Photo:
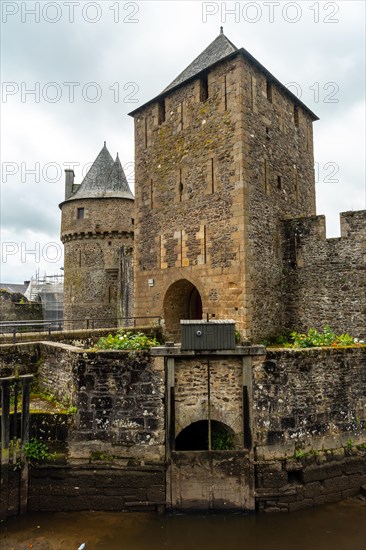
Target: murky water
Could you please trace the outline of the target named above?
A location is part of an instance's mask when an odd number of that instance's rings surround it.
[[[267,550],[366,550],[366,502],[356,498],[339,503],[291,514],[245,515],[228,514],[218,515],[186,515],[160,516],[148,513],[129,513],[95,512],[40,514],[32,514],[19,519],[13,519],[1,524],[0,550],[27,550],[31,547],[35,550],[77,550],[81,544],[85,542],[85,550]]]

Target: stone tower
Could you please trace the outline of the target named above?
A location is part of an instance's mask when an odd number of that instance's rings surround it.
[[[80,185],[74,184],[74,172],[66,169],[65,188],[65,199],[60,205],[62,212],[61,239],[64,245],[64,310],[65,328],[75,328],[89,326],[100,327],[115,326],[119,323],[127,324],[127,319],[132,317],[133,273],[132,253],[134,230],[134,200],[118,156],[114,162],[105,144]]]
[[[241,334],[254,339],[279,333],[285,316],[282,299],[284,288],[281,226],[283,219],[315,215],[315,194],[312,123],[318,119],[304,104],[243,48],[238,49],[221,31],[219,36],[159,95],[131,113],[135,122],[136,235],[135,258],[135,316],[159,315],[164,318],[167,336],[179,338],[179,319],[211,318],[234,319]]]

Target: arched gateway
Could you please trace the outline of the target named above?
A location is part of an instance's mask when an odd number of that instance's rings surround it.
[[[179,342],[180,336],[180,319],[202,319],[202,301],[199,292],[192,282],[185,279],[181,279],[172,284],[168,289],[164,298],[164,310],[165,332],[167,337]]]

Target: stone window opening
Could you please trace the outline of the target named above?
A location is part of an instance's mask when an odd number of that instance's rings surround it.
[[[294,121],[295,127],[299,127],[299,109],[297,105],[294,105]]]
[[[200,102],[204,102],[208,99],[209,95],[208,86],[208,75],[206,74],[200,78]]]
[[[180,120],[181,128],[183,131],[184,125],[184,105],[183,100],[180,105]]]
[[[280,191],[282,188],[282,177],[279,175],[277,175],[277,187]]]
[[[266,137],[269,141],[270,139],[270,131],[269,127],[266,127],[265,129],[266,135]]]
[[[267,80],[266,83],[266,95],[269,102],[272,103],[273,101],[273,87],[272,83]]]
[[[264,191],[266,195],[269,193],[268,184],[268,172],[267,159],[264,159]]]
[[[144,146],[146,150],[147,147],[147,117],[145,117],[144,120]]]
[[[299,202],[299,192],[298,173],[298,169],[296,164],[295,163],[293,167],[294,169],[295,190],[295,199],[297,205]]]
[[[150,208],[153,209],[154,207],[154,188],[153,181],[151,178],[150,183]]]
[[[251,106],[252,110],[255,110],[256,108],[256,81],[255,77],[251,76]]]
[[[131,225],[134,225],[134,218],[131,218]]]
[[[228,76],[224,75],[224,110],[227,111],[228,104],[227,101],[227,77]]]
[[[159,101],[158,106],[158,125],[160,125],[164,123],[166,119],[166,110],[165,99],[163,99]]]
[[[179,176],[178,192],[179,198],[179,202],[182,202],[183,190],[184,188],[182,180],[182,169],[180,169]]]
[[[214,165],[214,160],[215,159],[211,158],[211,189],[212,195],[215,191],[215,182]]]
[[[77,219],[84,219],[85,211],[86,210],[82,207],[78,208],[77,209]]]

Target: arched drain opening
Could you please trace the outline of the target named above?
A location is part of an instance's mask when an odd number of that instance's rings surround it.
[[[234,434],[233,430],[222,422],[212,420],[210,421],[211,429],[209,430],[209,420],[203,420],[192,423],[179,433],[175,441],[175,451],[195,451],[212,449],[213,450],[231,450],[235,449]]]

